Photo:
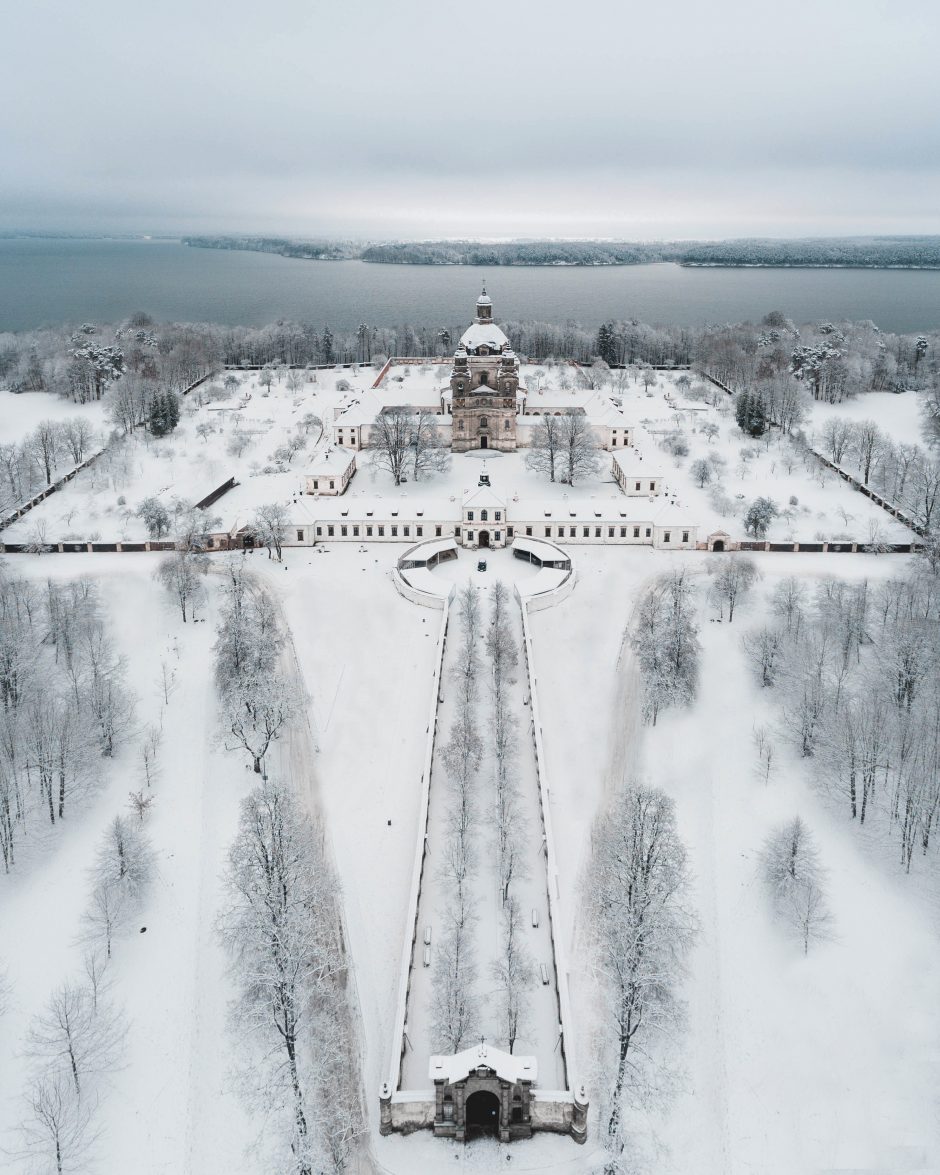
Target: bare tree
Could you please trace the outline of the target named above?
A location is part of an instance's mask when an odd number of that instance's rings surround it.
[[[761,861],[764,878],[779,912],[798,934],[806,954],[811,942],[826,937],[831,923],[823,889],[823,875],[816,846],[805,824],[798,816],[768,835],[761,853]]]
[[[273,672],[262,676],[251,676],[234,683],[222,700],[223,720],[226,729],[233,737],[235,746],[242,747],[252,760],[254,772],[261,774],[264,755],[292,716],[293,706],[289,695],[281,679]]]
[[[451,459],[450,450],[438,426],[435,415],[420,409],[414,421],[410,443],[414,450],[412,467],[414,480],[420,480],[422,475],[437,472],[446,472],[450,465]]]
[[[395,485],[401,484],[411,452],[411,443],[415,417],[410,409],[398,405],[381,410],[372,423],[369,435],[369,447],[372,453],[372,461],[378,466],[385,469],[392,475]]]
[[[502,945],[500,958],[492,965],[492,974],[499,987],[502,1003],[500,1020],[502,1031],[509,1053],[513,1053],[517,1038],[527,1032],[528,1012],[528,994],[534,982],[534,968],[524,943],[522,931],[522,918],[516,899],[510,897],[503,910]]]
[[[456,1054],[476,1033],[479,1016],[479,1005],[475,987],[477,977],[472,936],[474,922],[465,905],[459,903],[445,913],[445,922],[448,928],[437,949],[433,977],[433,987],[431,1008],[432,1036],[435,1048]]]
[[[549,474],[550,481],[556,481],[556,471],[560,458],[562,444],[561,433],[561,416],[543,415],[538,418],[532,437],[531,447],[526,451],[525,460],[527,467],[537,472]]]
[[[155,576],[168,592],[174,595],[180,608],[183,622],[187,622],[187,608],[189,608],[191,617],[195,620],[197,604],[204,598],[205,593],[203,581],[208,569],[208,561],[206,557],[184,551],[178,551],[163,561],[157,568]]]
[[[94,1141],[94,1132],[92,1126],[93,1104],[79,1096],[68,1074],[59,1069],[54,1068],[44,1072],[33,1080],[26,1095],[27,1112],[21,1127],[24,1156],[44,1163],[44,1169],[53,1171],[60,1175],[80,1169]]]
[[[682,1018],[677,988],[693,932],[693,920],[686,907],[688,883],[684,847],[677,833],[674,802],[661,791],[634,786],[618,797],[595,825],[589,896],[598,965],[602,975],[606,1010],[616,1044],[608,1095],[607,1146],[618,1159],[624,1147],[623,1120],[624,1096],[633,1074],[640,1081],[645,1059],[653,1053],[656,1034],[673,1030]]]
[[[757,567],[752,559],[735,554],[727,554],[720,557],[714,572],[710,593],[719,608],[719,615],[722,616],[726,604],[728,612],[728,622],[732,624],[735,609],[748,592],[759,574]]]
[[[112,1067],[119,1052],[121,1025],[113,1010],[100,1003],[87,985],[76,985],[66,983],[54,990],[43,1012],[33,1021],[28,1034],[28,1050],[34,1055],[55,1063],[67,1072],[73,1082],[76,1093],[81,1095],[84,1078],[105,1072]]]
[[[782,652],[783,640],[782,634],[775,628],[765,625],[744,635],[742,642],[746,655],[752,666],[759,675],[762,687],[770,687],[775,684]]]
[[[257,539],[268,551],[269,559],[274,555],[280,562],[282,558],[282,545],[290,520],[286,506],[276,503],[259,506],[252,520],[250,527]]]

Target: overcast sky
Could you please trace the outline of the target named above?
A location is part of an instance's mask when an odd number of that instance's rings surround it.
[[[365,237],[473,235],[615,236],[634,239],[834,233],[940,232],[940,6],[936,0],[804,0],[770,5],[760,0],[609,2],[598,0],[268,0],[165,0],[148,6],[105,1],[25,0],[7,7],[0,47],[0,228],[58,228],[155,232],[230,231]]]

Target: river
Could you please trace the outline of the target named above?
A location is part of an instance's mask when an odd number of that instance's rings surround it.
[[[28,239],[0,240],[0,331],[29,329],[46,324],[119,321],[134,310],[146,310],[159,321],[199,321],[255,325],[286,319],[329,325],[335,331],[353,330],[360,324],[391,326],[405,323],[454,327],[469,320],[482,276],[475,268],[379,265],[356,261],[324,262],[290,259],[268,254],[191,248],[174,241]],[[871,319],[885,331],[914,332],[940,328],[940,271],[787,269],[687,268],[667,263],[617,267],[503,267],[486,273],[498,320],[575,321],[589,329],[610,318],[687,325],[758,319],[777,308],[796,321]]]

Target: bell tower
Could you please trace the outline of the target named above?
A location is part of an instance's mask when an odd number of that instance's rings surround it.
[[[493,313],[492,302],[486,291],[484,281],[481,294],[477,301],[476,306],[477,314],[474,322],[481,325],[490,324],[493,320]]]

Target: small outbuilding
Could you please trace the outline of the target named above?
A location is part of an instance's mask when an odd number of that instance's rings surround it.
[[[338,496],[344,493],[356,470],[356,457],[354,451],[338,445],[331,445],[314,455],[305,476],[305,494],[328,495]]]

